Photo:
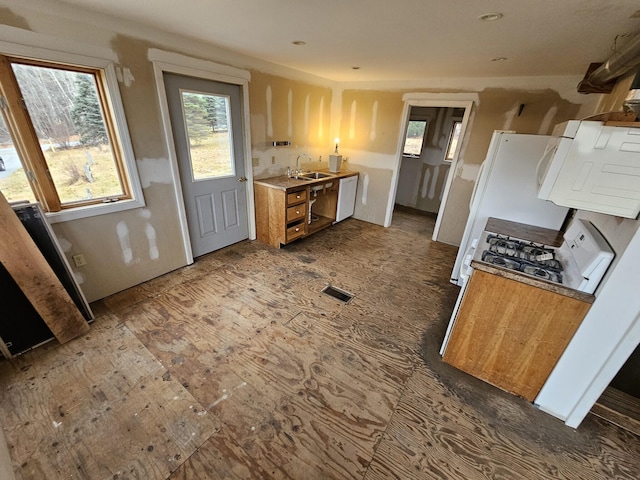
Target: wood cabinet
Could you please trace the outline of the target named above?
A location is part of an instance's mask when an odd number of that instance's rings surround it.
[[[276,189],[256,184],[255,189],[256,217],[256,227],[257,239],[262,242],[277,247],[281,244],[286,244],[305,235],[308,215],[308,188],[299,186],[284,190]]]
[[[468,285],[443,358],[445,362],[500,388],[530,401],[534,400],[589,309],[590,303],[501,276],[474,269]]]
[[[336,219],[340,177],[356,175],[355,171],[310,182],[305,182],[284,177],[254,181],[256,212],[256,231],[258,240],[278,248],[283,245],[316,232],[333,224]]]

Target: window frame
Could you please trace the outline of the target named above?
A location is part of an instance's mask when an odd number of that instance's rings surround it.
[[[462,126],[463,122],[460,118],[460,120],[453,120],[451,128],[449,138],[445,152],[444,161],[451,163],[456,155],[462,134]],[[456,128],[460,124],[460,130],[458,133],[457,143],[453,152],[451,152],[451,149],[455,134]]]
[[[407,129],[405,133],[405,136],[402,155],[405,157],[414,158],[420,158],[422,154],[424,146],[426,134],[427,134],[429,123],[429,119],[416,119],[412,120],[410,118],[407,124]],[[422,141],[420,145],[420,150],[418,154],[409,153],[405,152],[405,148],[407,143],[409,130],[411,122],[421,122],[425,124],[423,133],[422,137]]]
[[[97,70],[101,86],[97,91],[104,106],[104,115],[110,115],[110,121],[105,122],[109,133],[113,149],[119,149],[119,154],[115,164],[121,176],[123,190],[130,198],[104,203],[92,203],[75,206],[69,204],[59,211],[45,213],[51,223],[63,222],[144,207],[145,203],[127,123],[121,98],[115,64],[111,59],[71,53],[35,47],[31,47],[0,41],[0,53],[12,60],[16,60],[35,65],[57,64],[62,67],[69,66],[81,69]]]

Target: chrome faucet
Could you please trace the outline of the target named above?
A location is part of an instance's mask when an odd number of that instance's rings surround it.
[[[311,156],[305,153],[299,154],[296,160],[296,166],[295,175],[297,175],[302,172],[301,171],[299,168],[299,161],[300,157],[304,157],[308,158],[309,161],[313,161],[312,160]]]

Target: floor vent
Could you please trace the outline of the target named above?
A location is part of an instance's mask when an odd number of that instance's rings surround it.
[[[353,299],[354,295],[351,294],[345,291],[327,284],[327,286],[321,290],[322,292],[335,298],[347,304]]]

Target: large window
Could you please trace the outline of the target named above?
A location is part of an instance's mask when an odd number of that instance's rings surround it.
[[[39,201],[47,212],[62,212],[88,206],[109,204],[134,198],[130,180],[131,161],[125,159],[108,90],[104,69],[73,66],[0,55],[0,90],[4,98],[0,128],[0,154],[5,168],[0,173],[0,190],[9,201]]]
[[[408,125],[403,152],[404,156],[420,156],[421,154],[424,141],[424,137],[427,125],[427,121],[423,120],[410,120]]]

